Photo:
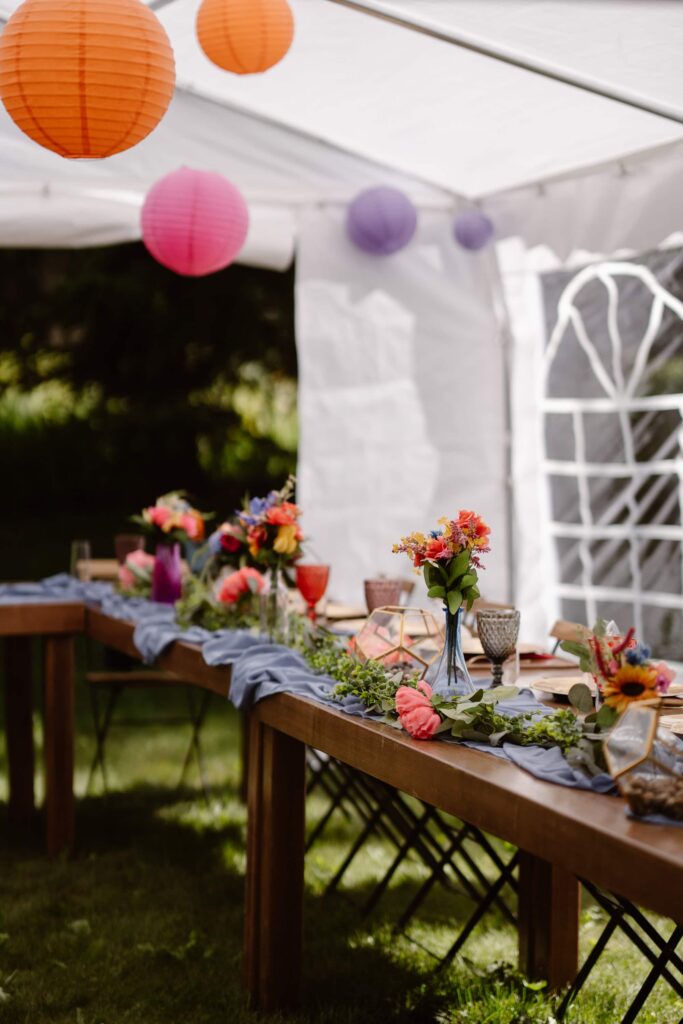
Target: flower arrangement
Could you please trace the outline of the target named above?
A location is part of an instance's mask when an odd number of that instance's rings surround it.
[[[155,557],[142,550],[135,550],[128,554],[124,563],[119,567],[118,576],[119,590],[127,596],[141,596],[148,597],[151,592],[152,580],[155,562]]]
[[[234,519],[223,523],[207,538],[210,555],[220,563],[238,564],[245,561],[264,568],[282,568],[293,564],[301,555],[301,545],[303,534],[298,523],[301,513],[299,506],[292,502],[295,480],[291,476],[280,491],[273,490],[264,498],[245,498],[243,508],[236,511]]]
[[[605,704],[620,714],[633,702],[657,699],[667,692],[676,673],[664,662],[652,662],[650,648],[636,641],[634,628],[630,628],[625,635],[621,635],[615,624],[599,619],[591,631],[575,641],[564,641],[561,646],[564,650],[578,657],[581,670],[592,675]]]
[[[184,492],[176,491],[159,497],[154,505],[144,508],[141,515],[131,517],[153,540],[155,544],[172,544],[180,542],[200,542],[205,538],[206,522],[210,516],[193,508],[184,496]]]
[[[442,598],[450,613],[454,615],[463,605],[469,609],[480,594],[478,587],[478,570],[482,568],[481,556],[489,551],[490,527],[473,511],[461,510],[455,520],[444,517],[438,520],[439,528],[427,534],[415,532],[403,538],[393,546],[394,553],[407,553],[417,570],[422,569],[430,598]]]

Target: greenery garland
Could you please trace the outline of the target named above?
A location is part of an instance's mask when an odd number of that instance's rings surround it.
[[[448,697],[433,694],[429,700],[442,721],[437,733],[450,734],[454,739],[478,741],[496,747],[506,742],[524,746],[559,747],[571,765],[593,775],[606,770],[602,750],[604,735],[617,718],[612,709],[603,706],[598,713],[593,711],[593,699],[587,686],[578,683],[570,692],[570,701],[585,717],[578,717],[571,709],[559,709],[543,715],[531,711],[509,716],[496,710],[498,703],[517,694],[517,687],[498,687],[494,689],[479,689],[472,695]],[[418,687],[419,679],[412,670],[401,668],[389,669],[374,660],[362,661],[345,647],[338,636],[312,624],[305,616],[291,615],[288,645],[302,654],[314,671],[335,681],[334,697],[340,701],[352,696],[358,699],[368,711],[384,717],[389,724],[400,728],[396,706],[396,693],[401,686]],[[186,583],[182,598],[176,605],[177,620],[181,626],[200,625],[209,630],[228,628],[254,628],[259,625],[256,615],[242,613],[233,606],[223,606],[216,602],[209,587],[194,578]]]

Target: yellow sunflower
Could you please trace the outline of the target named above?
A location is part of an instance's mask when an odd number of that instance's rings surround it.
[[[603,691],[604,702],[621,714],[632,702],[655,699],[659,696],[657,688],[657,671],[653,666],[639,665],[624,663],[605,685]]]

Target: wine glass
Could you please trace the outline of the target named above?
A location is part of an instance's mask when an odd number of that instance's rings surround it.
[[[296,584],[307,605],[307,615],[312,622],[316,622],[316,606],[325,594],[329,579],[330,566],[319,564],[306,564],[296,566]]]
[[[503,674],[503,663],[514,653],[518,638],[520,619],[520,612],[514,609],[485,609],[477,612],[477,624],[478,634],[484,652],[491,663],[494,687],[501,685]]]

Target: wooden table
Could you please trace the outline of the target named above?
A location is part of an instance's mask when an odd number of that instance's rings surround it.
[[[41,637],[43,642],[43,706],[46,844],[48,855],[53,856],[73,848],[75,836],[75,803],[73,789],[74,752],[74,643],[76,635],[83,634],[121,652],[139,659],[141,655],[133,643],[134,624],[104,614],[79,602],[0,605],[0,637],[5,637],[5,707],[9,792],[8,814],[11,822],[22,826],[32,821],[35,813],[34,780],[35,763],[32,721],[32,637]],[[172,645],[157,661],[158,666],[174,673],[189,684],[227,696],[230,682],[230,666],[211,668],[204,661],[198,646],[180,642]]]
[[[292,1008],[298,1003],[302,960],[305,769],[305,745],[310,745],[394,787],[516,845],[521,851],[519,889],[519,955],[521,968],[530,978],[544,978],[553,989],[574,979],[578,960],[579,875],[683,924],[683,829],[638,823],[626,817],[623,800],[542,782],[504,760],[459,745],[416,741],[387,726],[355,718],[300,697],[282,693],[259,703],[251,714],[248,771],[249,798],[245,954],[247,984],[255,1007],[264,1011]]]
[[[248,775],[248,855],[245,932],[246,980],[254,1006],[267,1011],[292,1007],[298,1002],[301,977],[305,790],[305,745],[313,746],[365,773],[518,846],[521,851],[519,889],[519,952],[522,971],[557,988],[575,977],[577,964],[580,876],[683,923],[683,830],[637,823],[625,817],[623,801],[542,782],[503,760],[454,744],[415,741],[389,727],[349,716],[303,698],[282,694],[260,702],[250,716]],[[44,706],[47,851],[52,855],[72,847],[74,838],[73,762],[74,758],[73,643],[79,632],[134,657],[141,657],[133,644],[134,626],[78,603],[0,605],[0,636],[5,636],[7,669],[6,708],[11,818],[20,823],[34,816],[30,638],[41,635],[44,643]],[[198,647],[177,641],[159,658],[158,664],[193,684],[226,696],[229,688],[230,668],[206,666]]]

